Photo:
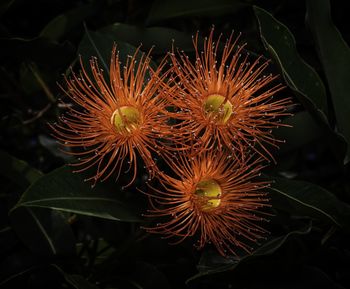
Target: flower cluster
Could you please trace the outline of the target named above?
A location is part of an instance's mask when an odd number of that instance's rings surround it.
[[[265,73],[269,63],[260,57],[249,63],[250,56],[232,35],[222,44],[220,37],[214,42],[214,29],[204,41],[204,47],[200,49],[198,33],[193,40],[195,51],[193,60],[183,52],[172,50],[156,69],[152,69],[150,54],[143,54],[138,50],[122,66],[115,46],[113,47],[108,80],[95,57],[90,62],[91,71],[87,73],[81,61],[82,70],[79,74],[71,73],[71,77],[66,79],[66,94],[74,104],[57,125],[52,126],[57,139],[69,149],[68,153],[78,156],[78,161],[72,165],[77,167],[77,172],[93,167],[96,173],[88,180],[104,180],[111,176],[117,179],[124,170],[131,175],[128,186],[136,180],[138,163],[141,159],[148,171],[150,179],[157,179],[156,185],[150,184],[147,192],[150,202],[148,216],[158,218],[159,222],[153,227],[145,228],[148,232],[161,234],[166,238],[176,238],[176,243],[190,237],[196,238],[198,249],[211,242],[222,255],[236,254],[238,248],[250,252],[252,243],[263,237],[266,232],[259,224],[268,215],[262,208],[270,206],[264,190],[270,183],[256,180],[265,161],[274,160],[269,148],[279,144],[272,134],[272,129],[280,125],[280,118],[288,114],[291,103],[290,98],[279,98],[275,96],[282,88],[281,84],[273,85],[276,76]],[[168,169],[166,174],[154,160],[156,156],[162,158]],[[168,66],[166,59],[170,59]]]

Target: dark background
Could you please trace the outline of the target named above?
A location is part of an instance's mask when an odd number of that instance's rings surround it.
[[[350,184],[348,143],[350,139],[350,54],[348,45],[350,40],[349,17],[343,1],[310,0],[302,1],[167,0],[157,1],[125,0],[53,1],[0,0],[0,111],[1,115],[0,158],[0,288],[248,288],[350,288]],[[202,252],[194,249],[192,239],[173,247],[158,236],[149,236],[139,225],[155,221],[141,217],[147,206],[147,199],[135,189],[143,187],[145,176],[141,169],[135,186],[125,190],[111,180],[92,189],[83,180],[84,176],[74,174],[64,165],[72,160],[62,153],[52,136],[48,123],[55,123],[64,109],[57,100],[64,96],[57,83],[63,83],[63,76],[71,65],[78,72],[77,56],[81,55],[85,64],[91,56],[97,56],[108,64],[113,43],[117,43],[122,55],[131,54],[141,42],[141,50],[147,51],[155,44],[152,57],[157,64],[170,48],[173,39],[178,47],[193,56],[191,38],[197,31],[204,37],[214,24],[216,34],[242,33],[241,39],[253,55],[262,55],[273,60],[271,69],[286,86],[284,94],[291,97],[296,105],[293,109],[294,116],[281,120],[294,128],[279,128],[273,133],[287,142],[274,152],[277,162],[265,169],[265,176],[275,180],[274,189],[270,192],[273,216],[266,227],[272,233],[258,245],[252,255],[223,258],[208,245]],[[85,201],[88,196],[96,196],[96,202]]]

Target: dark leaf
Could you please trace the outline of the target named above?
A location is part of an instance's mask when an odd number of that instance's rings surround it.
[[[273,58],[280,67],[284,78],[287,84],[295,93],[301,103],[310,113],[315,120],[324,130],[327,136],[327,141],[338,159],[343,161],[346,149],[346,144],[344,138],[340,135],[334,132],[330,126],[327,118],[328,112],[326,91],[322,81],[314,69],[301,58],[297,51],[294,37],[287,27],[276,19],[268,12],[258,7],[254,6],[255,14],[258,20],[260,31],[260,36],[266,48],[270,53]]]
[[[307,144],[320,138],[325,135],[323,131],[307,111],[303,111],[297,113],[294,115],[283,120],[283,124],[286,124],[293,127],[287,127],[281,126],[273,132],[277,139],[283,140],[287,141],[284,144],[280,146],[280,152],[283,153],[290,152],[299,149],[303,147]]]
[[[303,181],[298,181],[274,177],[270,195],[272,200],[273,207],[279,207],[288,211],[292,215],[303,215],[311,217],[314,217],[329,221],[347,230],[350,228],[350,206],[347,204],[337,199],[337,197],[325,189],[317,185]]]
[[[25,162],[14,157],[5,152],[0,150],[0,160],[2,165],[0,167],[0,174],[6,177],[18,185],[23,189],[27,188],[30,184],[34,182],[42,176],[41,172],[31,167]]]
[[[10,285],[11,283],[12,282],[17,280],[15,279],[20,279],[27,275],[31,272],[35,270],[38,267],[29,267],[29,268],[22,270],[19,272],[14,273],[9,276],[8,275],[5,279],[1,279],[0,282],[0,288],[12,288],[14,287],[7,287],[9,283]]]
[[[179,31],[172,29],[161,27],[157,27],[143,28],[126,24],[120,23],[116,23],[100,30],[101,33],[107,34],[114,38],[117,41],[121,41],[132,45],[137,47],[142,43],[142,49],[146,51],[150,49],[154,46],[154,53],[164,54],[171,49],[172,41],[174,40],[176,46],[180,47],[183,51],[193,51],[193,46],[191,36]]]
[[[102,191],[93,190],[89,185],[85,183],[80,174],[73,174],[69,167],[65,166],[55,170],[39,179],[25,192],[20,200],[13,210],[19,207],[38,207],[49,208],[74,213],[121,221],[129,221],[131,222],[140,221],[139,217],[125,204],[116,198],[117,192],[113,192],[115,195],[108,194]]]
[[[302,104],[313,113],[316,111],[321,119],[326,121],[326,116],[328,113],[326,93],[325,88],[320,78],[314,69],[301,58],[297,51],[294,37],[286,26],[273,17],[270,13],[260,8],[255,6],[254,11],[259,23],[260,35],[264,45],[281,69],[284,78],[290,88],[298,93],[299,99]]]
[[[331,19],[330,2],[326,0],[317,1],[313,0],[307,0],[307,18],[315,39],[316,44],[318,49],[319,57],[322,63],[327,79],[332,98],[339,130],[344,136],[348,144],[350,144],[350,123],[349,119],[350,109],[350,100],[349,96],[350,86],[350,49],[333,23]],[[348,161],[350,156],[350,150],[348,147],[347,153]]]
[[[15,1],[16,0],[2,0],[0,4],[0,16],[6,12]]]
[[[97,57],[101,66],[108,76],[109,72],[109,67],[111,56],[111,52],[114,44],[117,44],[117,48],[119,52],[120,58],[124,63],[128,55],[135,55],[136,48],[129,44],[119,41],[115,38],[114,38],[112,33],[107,33],[95,32],[86,30],[86,32],[82,40],[79,45],[78,52],[82,57],[86,66],[87,66],[88,61],[92,56]]]
[[[273,253],[283,245],[287,240],[293,236],[304,235],[310,233],[312,226],[311,221],[309,224],[297,230],[292,231],[283,236],[275,237],[271,237],[263,244],[251,254],[247,254],[239,258],[235,257],[223,257],[215,251],[204,251],[197,267],[200,272],[186,281],[189,282],[194,280],[203,276],[217,273],[235,269],[239,265],[243,262],[256,257],[261,256],[268,255]]]
[[[13,230],[10,226],[5,226],[7,227],[2,227],[0,230],[0,254],[4,254],[10,251],[11,250],[18,244],[18,240]]]
[[[77,8],[70,10],[65,13],[58,16],[50,21],[43,29],[40,34],[41,37],[49,39],[53,41],[58,41],[62,39],[65,35],[73,30],[75,30],[78,26],[82,26],[84,19],[88,17],[94,13],[96,9],[95,5],[91,5],[81,5]]]
[[[42,256],[62,255],[66,256],[70,256],[74,255],[75,249],[75,238],[71,229],[67,223],[61,212],[40,208],[19,207],[11,211],[10,216],[11,226],[22,241],[31,251]]]
[[[74,55],[74,49],[70,43],[66,42],[62,44],[58,44],[42,37],[36,37],[38,38],[28,39],[17,38],[7,39],[0,39],[0,44],[2,48],[2,52],[0,55],[0,59],[3,61],[7,61],[15,59],[20,62],[25,61],[32,61],[38,64],[48,66],[52,68],[61,68],[63,64],[68,64],[72,59]]]
[[[80,275],[73,274],[69,274],[65,272],[59,267],[57,265],[53,264],[52,266],[62,275],[67,282],[68,283],[74,287],[72,288],[79,289],[97,289],[98,287],[92,284],[82,276]]]
[[[163,0],[158,0],[153,3],[151,10],[148,17],[147,22],[151,23],[169,19],[174,18],[184,17],[199,16],[208,16],[212,17],[215,16],[226,15],[235,12],[244,5],[241,1],[227,0],[218,0],[214,1],[208,0],[194,0],[190,1],[182,0],[177,1]]]

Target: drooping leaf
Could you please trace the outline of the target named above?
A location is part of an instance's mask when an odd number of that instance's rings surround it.
[[[329,221],[344,229],[349,230],[350,228],[350,205],[347,204],[341,201],[334,195],[325,189],[317,185],[307,182],[274,177],[272,187],[270,194],[272,201],[273,207],[278,207],[288,211],[291,215],[303,215],[317,218]]]
[[[81,5],[77,8],[75,8],[57,16],[48,23],[40,33],[41,37],[49,39],[53,41],[60,41],[68,33],[75,30],[78,26],[82,26],[83,21],[88,17],[93,14],[96,10],[95,6],[91,4]]]
[[[31,186],[25,192],[17,204],[14,209],[21,207],[38,207],[49,208],[74,213],[121,221],[140,221],[139,217],[125,204],[116,198],[117,192],[112,195],[97,189],[92,190],[89,185],[85,183],[82,177],[78,174],[73,174],[69,167],[63,166],[40,178]]]
[[[244,4],[240,1],[224,0],[218,0],[214,1],[208,0],[194,0],[190,1],[182,0],[177,1],[163,0],[159,0],[154,2],[151,8],[148,18],[147,22],[151,23],[173,18],[183,17],[198,16],[215,16],[226,15],[236,11]]]
[[[181,50],[188,51],[193,51],[193,45],[191,40],[191,36],[177,30],[168,28],[160,27],[155,27],[143,28],[122,23],[116,23],[100,30],[101,33],[107,34],[113,37],[116,41],[120,41],[131,44],[136,47],[142,44],[142,48],[145,52],[150,49],[154,46],[154,53],[164,54],[171,49],[172,42],[174,39],[175,46],[181,47]]]
[[[281,69],[284,78],[289,87],[296,92],[299,97],[300,102],[312,113],[316,112],[320,119],[327,122],[326,117],[328,113],[326,91],[322,81],[314,69],[301,58],[297,51],[294,37],[287,27],[276,19],[269,13],[261,8],[254,6],[254,11],[259,24],[260,36],[264,45]]]
[[[234,269],[243,262],[256,257],[261,256],[268,255],[274,253],[278,249],[290,238],[294,236],[303,235],[310,233],[312,225],[311,221],[305,226],[297,230],[292,231],[282,236],[275,237],[271,237],[263,244],[251,254],[247,254],[239,258],[235,257],[224,257],[220,255],[215,251],[204,251],[199,262],[198,266],[197,266],[199,273],[187,280],[189,282],[201,277],[207,275],[218,273]]]
[[[339,130],[344,136],[348,144],[350,144],[350,123],[349,119],[350,109],[350,100],[349,96],[350,86],[350,49],[333,23],[331,19],[330,2],[329,0],[322,0],[318,1],[312,0],[307,0],[307,18],[315,40],[318,49],[319,57],[322,63],[324,69],[331,94]],[[350,150],[348,146],[347,155],[350,161]]]
[[[297,51],[294,37],[287,27],[276,19],[269,13],[261,8],[254,6],[254,11],[258,21],[260,32],[260,36],[265,47],[279,66],[283,76],[287,84],[296,94],[300,102],[309,112],[315,120],[324,130],[327,136],[326,139],[337,158],[342,161],[344,158],[346,150],[346,143],[343,137],[337,133],[333,131],[327,119],[328,113],[326,90],[322,81],[315,70],[301,58]]]

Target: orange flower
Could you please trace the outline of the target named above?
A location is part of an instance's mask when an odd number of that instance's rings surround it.
[[[249,55],[242,56],[244,46],[237,46],[239,37],[233,41],[231,35],[224,46],[220,57],[218,56],[221,47],[220,36],[216,42],[212,42],[214,30],[212,28],[209,38],[204,38],[204,52],[198,52],[198,33],[194,39],[195,54],[194,65],[185,52],[171,53],[174,75],[172,81],[175,85],[168,92],[166,97],[177,109],[176,113],[168,112],[172,117],[180,121],[174,128],[178,129],[178,134],[183,136],[183,142],[189,144],[195,144],[199,151],[208,150],[214,147],[218,149],[229,148],[237,157],[244,158],[247,147],[252,146],[256,152],[266,159],[274,159],[266,147],[266,143],[277,147],[276,141],[271,133],[271,129],[281,125],[278,118],[285,115],[291,115],[285,111],[290,107],[291,101],[287,98],[279,99],[274,96],[283,88],[281,84],[271,85],[277,76],[264,75],[265,71],[268,66],[268,61],[263,61],[261,56],[252,63],[248,61]]]
[[[137,169],[137,157],[141,157],[149,172],[150,177],[154,176],[157,167],[152,156],[152,151],[159,153],[162,149],[158,141],[168,130],[165,114],[166,102],[159,97],[159,91],[163,77],[160,73],[164,65],[164,61],[155,72],[150,67],[150,56],[144,54],[140,57],[138,48],[133,56],[129,56],[124,67],[120,68],[119,56],[114,45],[112,52],[109,75],[109,85],[105,78],[96,58],[90,60],[92,79],[86,72],[81,61],[82,70],[78,76],[73,71],[71,78],[66,79],[67,89],[65,93],[74,103],[67,114],[61,118],[61,123],[53,126],[56,138],[61,141],[64,146],[75,149],[70,154],[78,156],[78,162],[71,165],[80,167],[77,172],[96,166],[96,174],[87,180],[93,179],[95,184],[98,179],[105,180],[115,172],[116,178],[120,176],[122,169],[125,165],[128,172],[131,168],[133,174],[129,185],[135,180]]]
[[[230,156],[222,152],[209,151],[189,159],[181,155],[175,162],[168,161],[177,177],[172,177],[162,173],[160,178],[161,188],[150,187],[149,198],[151,202],[151,208],[148,212],[148,216],[165,218],[164,223],[159,223],[154,227],[146,228],[147,232],[162,234],[167,238],[174,237],[179,237],[178,243],[191,236],[198,236],[198,249],[202,248],[207,243],[212,243],[222,255],[232,254],[236,255],[236,249],[241,248],[250,253],[252,248],[247,243],[254,243],[267,232],[255,222],[265,220],[263,216],[267,214],[259,211],[260,208],[269,206],[267,196],[261,190],[269,186],[268,182],[251,180],[258,175],[261,168],[261,158],[254,160],[246,158],[244,163],[237,161]]]

